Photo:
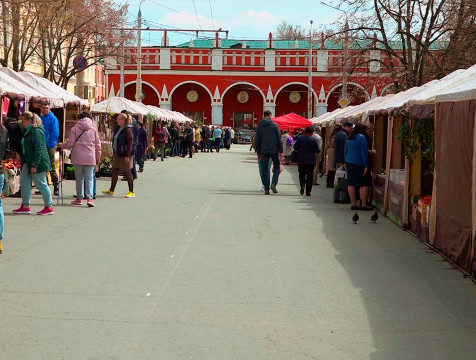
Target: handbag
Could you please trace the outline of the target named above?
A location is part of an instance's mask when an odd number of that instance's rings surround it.
[[[84,132],[88,130],[83,130],[81,134],[76,138],[71,148],[71,151],[68,157],[70,160],[72,155],[73,149],[75,144],[84,133]]]
[[[290,160],[292,163],[296,163],[298,158],[298,152],[297,150],[293,150],[290,156]]]

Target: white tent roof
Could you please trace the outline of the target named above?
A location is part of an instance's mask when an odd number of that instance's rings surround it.
[[[470,68],[466,70],[458,70],[441,79],[435,84],[429,88],[410,99],[407,104],[407,109],[415,105],[431,105],[435,103],[436,97],[447,90],[464,84],[468,81],[476,82],[476,64]]]
[[[129,110],[132,114],[141,115],[147,115],[148,109],[138,105],[139,103],[129,100],[125,98],[117,97],[112,97],[99,103],[95,104],[91,107],[91,112],[102,113],[119,113],[124,110]]]
[[[59,95],[41,85],[41,84],[37,79],[37,77],[32,78],[28,77],[28,78],[21,74],[16,72],[10,68],[2,67],[0,71],[25,85],[26,85],[34,89],[43,98],[47,98],[52,108],[60,108],[64,107],[64,102]]]
[[[21,82],[2,71],[0,71],[0,90],[1,94],[10,97],[24,97],[27,102],[31,99],[39,101],[45,101],[49,99],[46,96],[33,88]],[[6,68],[0,67],[1,70]]]
[[[452,102],[465,101],[469,100],[476,99],[476,81],[473,79],[468,79],[465,83],[458,86],[453,87],[447,90],[436,97],[435,102]]]
[[[27,79],[33,79],[38,82],[41,87],[50,91],[54,93],[68,105],[82,105],[89,106],[89,101],[81,98],[75,95],[70,93],[58,85],[50,81],[45,78],[39,77],[29,72],[24,71],[19,73]]]
[[[339,108],[331,112],[326,113],[318,117],[314,118],[311,119],[312,122],[319,125],[322,124],[326,124],[330,121],[334,120],[337,115],[347,112],[354,108],[354,106],[348,106],[350,107],[343,108]]]

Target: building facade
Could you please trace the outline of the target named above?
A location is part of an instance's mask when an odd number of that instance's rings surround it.
[[[264,110],[270,110],[274,117],[293,112],[308,118],[308,89],[309,41],[273,40],[271,33],[269,39],[260,41],[243,41],[219,39],[205,40],[194,40],[176,47],[142,47],[142,101],[147,104],[178,111],[209,124],[221,124],[238,128],[254,126],[261,117]],[[338,101],[342,97],[344,61],[342,44],[322,41],[312,52],[312,115],[316,116],[340,107]],[[381,51],[370,51],[365,54],[350,56],[346,66],[353,69],[347,81],[349,105],[357,105],[387,91],[392,81],[381,65],[387,61]],[[137,71],[137,52],[134,47],[125,50],[124,65],[125,97],[135,101]],[[120,63],[113,60],[106,65],[107,79],[107,91],[110,96],[118,95],[120,87]]]

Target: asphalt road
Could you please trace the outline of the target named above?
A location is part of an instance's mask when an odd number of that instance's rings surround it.
[[[4,254],[0,256],[0,360],[105,359],[248,359],[252,360],[361,359],[476,359],[476,286],[416,239],[384,220],[371,225],[369,213],[361,213],[361,223],[353,226],[348,206],[332,204],[332,193],[321,185],[310,198],[298,196],[296,166],[287,167],[280,177],[279,194],[266,196],[261,193],[255,156],[244,146],[234,146],[231,151],[209,154],[199,154],[192,159],[170,158],[163,162],[148,162],[136,185],[136,199],[124,199],[126,183],[119,183],[115,198],[98,197],[95,208],[74,208],[69,205],[74,186],[72,181],[65,181],[65,206],[55,206],[55,215],[48,217],[12,215],[11,210],[19,205],[19,199],[4,199],[6,227]],[[108,179],[98,179],[98,190],[108,189]],[[41,209],[41,197],[34,196],[33,210]]]

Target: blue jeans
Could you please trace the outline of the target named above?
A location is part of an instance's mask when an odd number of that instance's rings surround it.
[[[131,169],[131,173],[134,178],[137,178],[136,160],[136,155],[134,153],[133,158],[133,164]]]
[[[1,197],[0,198],[0,241],[3,240],[4,232],[4,211],[3,209]],[[0,194],[3,189],[4,183],[4,175],[3,170],[0,174]]]
[[[22,168],[20,179],[21,192],[22,200],[22,205],[29,207],[31,198],[31,184],[32,180],[37,189],[41,192],[45,206],[51,207],[53,202],[51,192],[48,185],[47,178],[47,172],[35,173],[29,174],[27,165],[25,163]]]
[[[77,199],[81,200],[84,198],[88,199],[92,199],[94,194],[94,181],[95,165],[74,165],[75,176],[76,182],[76,193]]]
[[[272,153],[270,154],[262,154],[261,160],[259,160],[259,169],[262,182],[263,186],[264,186],[266,191],[269,191],[270,187],[270,159],[273,164],[273,174],[271,184],[277,186],[280,173],[280,162],[279,157],[277,153]]]

